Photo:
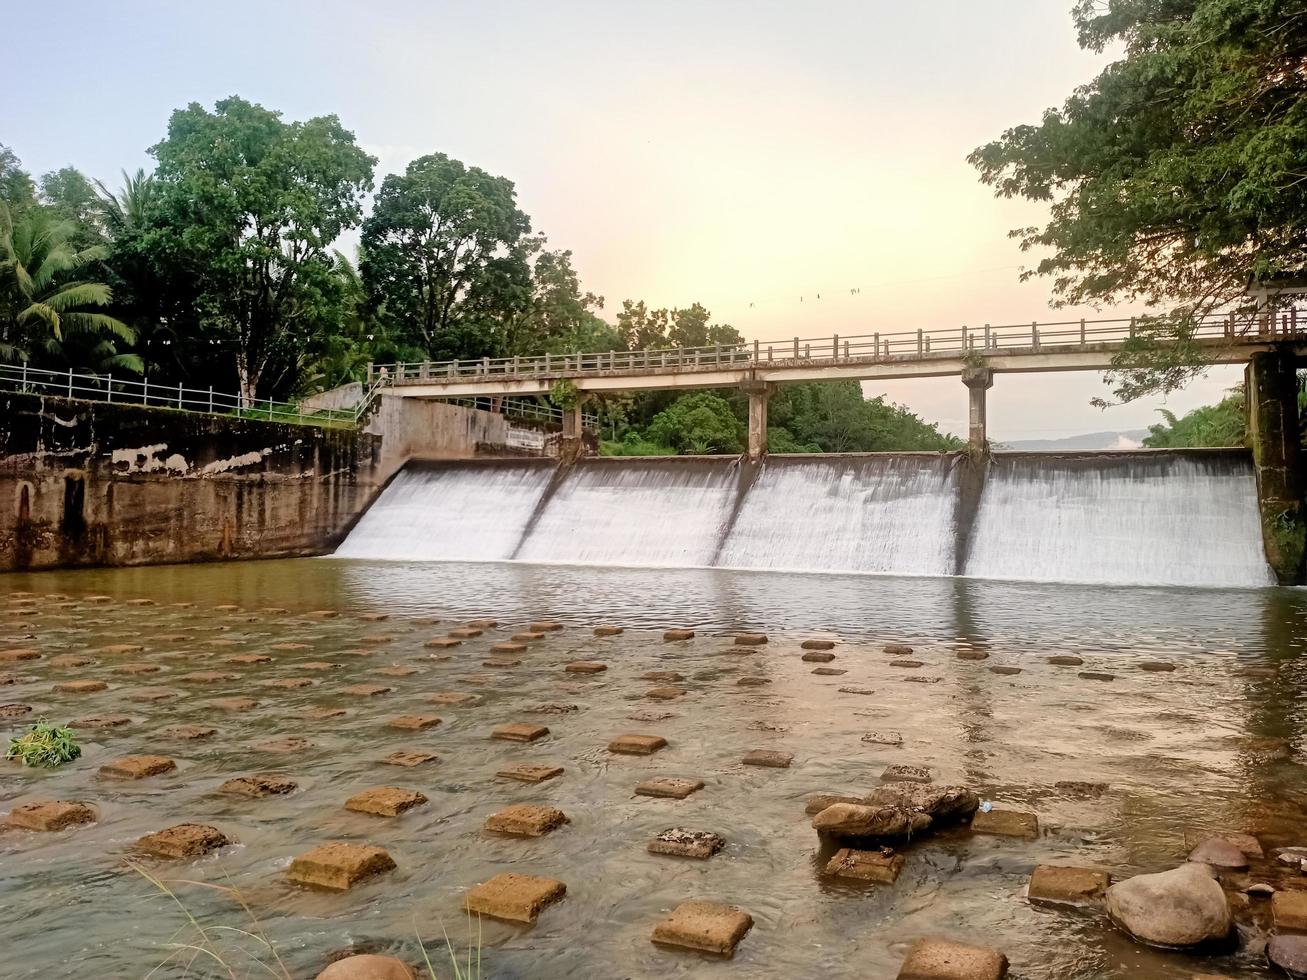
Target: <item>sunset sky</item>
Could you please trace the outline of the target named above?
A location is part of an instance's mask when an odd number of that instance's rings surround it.
[[[377,178],[437,149],[516,181],[520,204],[555,247],[570,248],[585,286],[605,296],[610,318],[627,297],[666,307],[701,302],[752,340],[1077,317],[1085,311],[1050,311],[1047,283],[1017,281],[1022,258],[1006,231],[1041,219],[1040,210],[1022,202],[995,200],[964,160],[968,151],[1059,102],[1107,59],[1077,49],[1067,0],[907,3],[872,0],[829,2],[506,2],[226,0],[220,4],[63,0],[57,69],[52,71],[47,17],[20,17],[9,22],[10,86],[0,111],[0,136],[36,174],[70,163],[114,185],[121,170],[150,164],[146,149],[162,137],[171,109],[236,93],[296,118],[335,112],[380,161]],[[992,439],[1052,438],[1086,431],[1139,428],[1157,420],[1155,401],[1099,412],[1087,403],[1103,390],[1097,375],[999,377],[990,395]],[[954,380],[895,382],[888,395],[954,432],[965,431],[965,390]],[[1218,399],[1240,374],[1226,367],[1169,400],[1176,412]]]

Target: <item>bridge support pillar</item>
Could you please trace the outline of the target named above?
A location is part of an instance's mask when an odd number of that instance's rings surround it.
[[[1304,512],[1304,489],[1300,461],[1300,426],[1295,357],[1287,351],[1273,350],[1253,354],[1245,370],[1245,390],[1249,439],[1252,447],[1264,548],[1267,560],[1281,585],[1290,585],[1302,582],[1307,549],[1307,516]]]
[[[962,371],[961,380],[968,389],[969,405],[969,448],[973,451],[985,452],[988,446],[987,433],[987,392],[993,383],[993,370],[986,368],[967,367]]]
[[[739,387],[747,394],[749,401],[748,434],[748,457],[750,461],[759,461],[767,452],[768,402],[772,392],[772,386],[763,381],[745,381]]]
[[[560,456],[565,462],[572,462],[585,454],[583,412],[583,406],[589,396],[582,394],[571,408],[564,410],[562,419],[563,425]]]

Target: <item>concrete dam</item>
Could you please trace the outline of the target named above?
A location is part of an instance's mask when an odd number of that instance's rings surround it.
[[[409,463],[391,482],[334,554],[342,558],[405,561],[509,561],[652,567],[714,567],[753,570],[941,576],[1125,585],[1255,587],[1275,584],[1263,552],[1255,482],[1249,455],[1239,450],[1076,454],[996,453],[981,461],[963,454],[883,454],[835,456],[770,456],[757,463],[733,457],[589,458],[568,466],[544,459]]]

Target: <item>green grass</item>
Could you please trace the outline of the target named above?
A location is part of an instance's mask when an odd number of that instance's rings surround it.
[[[44,768],[56,768],[79,757],[82,751],[71,728],[52,725],[42,719],[25,734],[11,741],[6,754],[7,759],[18,759],[26,766]]]

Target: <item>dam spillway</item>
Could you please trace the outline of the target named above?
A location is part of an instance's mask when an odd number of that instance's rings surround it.
[[[879,454],[836,456],[772,456],[757,465],[733,457],[591,458],[566,467],[543,459],[411,463],[392,481],[335,552],[341,558],[408,561],[491,561],[655,567],[714,567],[759,570],[971,577],[1106,584],[1250,587],[1274,584],[1263,554],[1252,465],[1246,453],[1201,451],[1080,454],[998,453],[978,465],[962,454]]]

